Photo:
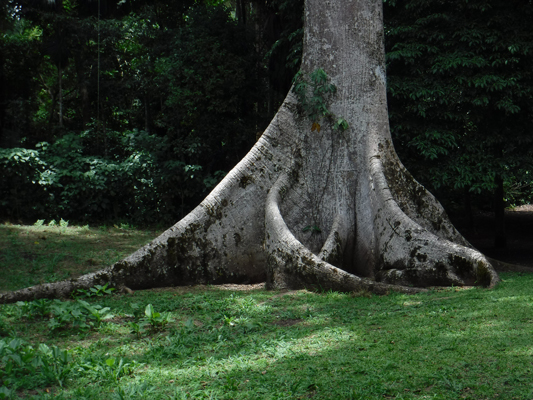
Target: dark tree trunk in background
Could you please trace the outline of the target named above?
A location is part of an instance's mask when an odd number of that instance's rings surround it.
[[[506,248],[507,244],[507,239],[505,225],[505,210],[503,178],[498,174],[495,178],[495,183],[496,187],[494,191],[494,203],[495,225],[495,238],[494,243],[496,248]]]
[[[5,113],[7,105],[7,100],[6,85],[4,71],[4,65],[5,61],[4,57],[4,53],[0,48],[0,143],[3,143],[5,140],[4,136],[5,132],[4,133],[5,117]]]
[[[150,134],[151,128],[151,117],[149,99],[148,93],[144,92],[143,97],[143,102],[145,114],[145,131]]]
[[[82,58],[79,54],[75,58],[75,63],[79,95],[81,103],[80,105],[82,118],[83,129],[86,129],[88,125],[91,121],[91,111],[89,95],[89,91],[87,81],[85,77]]]
[[[246,25],[246,0],[236,0],[236,20],[237,20],[239,24]]]
[[[59,127],[63,128],[63,101],[62,80],[62,70],[61,66],[57,66],[58,72],[58,89],[59,95],[58,99],[59,107]]]

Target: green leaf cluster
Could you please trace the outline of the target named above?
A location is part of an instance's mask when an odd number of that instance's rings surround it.
[[[326,72],[322,68],[318,68],[310,73],[308,78],[305,77],[302,71],[298,72],[294,79],[293,91],[297,97],[300,105],[303,109],[306,116],[312,123],[311,131],[315,131],[320,132],[321,126],[320,121],[325,120],[332,125],[333,130],[345,131],[348,127],[348,123],[344,118],[335,116],[329,109],[327,104],[330,97],[336,93],[336,85],[329,83],[329,78]]]
[[[266,50],[257,51],[254,33],[233,18],[229,7],[218,1],[145,2],[121,3],[101,10],[100,20],[96,20],[97,3],[77,2],[31,3],[14,0],[6,8],[8,23],[0,41],[0,51],[6,58],[2,77],[7,86],[0,104],[0,128],[0,217],[7,219],[69,219],[73,221],[123,220],[139,223],[174,220],[181,218],[205,196],[249,149],[268,122],[266,74],[262,58]],[[64,127],[58,127],[59,76],[61,76],[64,118]]]
[[[72,296],[76,298],[85,297],[101,297],[105,295],[109,295],[113,293],[115,290],[115,288],[110,288],[108,283],[104,284],[106,285],[96,285],[92,287],[87,290],[83,289],[78,289],[74,295]]]
[[[194,142],[178,147],[172,147],[167,139],[142,131],[109,132],[103,133],[91,129],[79,134],[72,132],[51,144],[45,142],[38,144],[37,151],[22,148],[0,149],[0,167],[4,173],[0,178],[0,202],[3,216],[32,218],[84,220],[123,219],[143,223],[177,215],[186,211],[183,204],[187,201],[195,202],[225,175],[220,171],[204,171],[203,166],[192,163],[183,156],[181,160],[175,158],[182,152],[194,158],[198,149]],[[112,156],[101,155],[93,145],[101,140],[106,142]]]
[[[113,318],[113,314],[110,313],[110,308],[95,304],[79,299],[72,302],[68,302],[57,300],[40,299],[32,301],[19,301],[17,304],[23,316],[28,319],[48,319],[48,328],[52,331],[63,331],[67,329],[77,331],[86,331],[100,327],[103,321]]]
[[[139,338],[145,331],[144,327],[148,326],[150,331],[153,332],[161,331],[167,327],[168,323],[172,321],[170,313],[166,312],[156,312],[152,304],[147,305],[144,310],[144,318],[143,316],[142,309],[138,303],[131,303],[130,306],[132,308],[135,321],[130,322],[129,325],[131,329],[131,333],[135,333]]]
[[[4,394],[6,399],[10,392],[8,388],[16,384],[21,384],[26,387],[37,387],[44,384],[58,384],[62,387],[66,378],[71,372],[73,367],[72,362],[72,352],[70,351],[61,349],[55,346],[50,347],[42,342],[36,349],[19,338],[11,339],[0,339],[0,363],[3,367],[0,371],[0,388],[5,389],[0,392]]]

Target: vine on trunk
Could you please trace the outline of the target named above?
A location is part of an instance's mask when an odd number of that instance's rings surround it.
[[[338,117],[329,110],[327,104],[327,100],[331,95],[336,93],[337,89],[334,84],[329,83],[329,78],[326,72],[322,68],[318,68],[309,74],[309,80],[306,80],[301,70],[295,75],[294,82],[293,91],[296,95],[300,104],[309,118],[312,122],[311,131],[315,131],[320,132],[321,128],[320,119],[326,119],[334,130],[345,131],[349,126],[346,120],[342,117]]]

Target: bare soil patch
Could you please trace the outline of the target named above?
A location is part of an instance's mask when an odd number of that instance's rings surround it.
[[[232,284],[210,285],[197,285],[187,286],[165,287],[150,289],[153,292],[168,292],[177,294],[181,294],[198,292],[202,292],[212,290],[244,291],[260,290],[265,288],[265,282],[260,283],[248,284]]]
[[[303,321],[300,319],[282,319],[284,320],[280,320],[273,322],[273,324],[279,326],[284,327],[293,326]]]

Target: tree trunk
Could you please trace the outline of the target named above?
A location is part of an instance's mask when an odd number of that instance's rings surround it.
[[[346,120],[350,127],[344,131],[334,131],[326,119],[321,121],[321,129],[312,131],[312,124],[295,95],[290,93],[267,129],[253,148],[198,207],[152,242],[109,268],[77,279],[26,289],[0,297],[1,301],[68,295],[74,289],[108,282],[133,289],[198,283],[255,282],[266,280],[268,288],[317,288],[347,291],[367,289],[381,294],[390,291],[415,292],[426,286],[479,284],[492,287],[500,280],[486,257],[473,249],[451,224],[442,208],[430,193],[415,181],[398,159],[390,137],[387,112],[381,0],[360,0],[328,2],[306,0],[306,23],[302,69],[304,76],[319,68],[325,70],[338,90],[330,99],[328,107],[333,114]]]
[[[495,178],[494,202],[495,224],[495,248],[506,248],[507,244],[507,240],[505,226],[505,208],[503,179],[499,174]]]
[[[151,128],[150,130],[151,124],[151,115],[150,110],[149,97],[146,91],[145,90],[143,96],[143,100],[145,115],[145,130],[147,133],[151,133]]]
[[[246,25],[246,0],[236,0],[236,19],[238,23],[242,25]]]
[[[4,144],[8,142],[7,141],[5,136],[8,132],[5,132],[5,117],[7,106],[7,92],[6,88],[7,84],[4,71],[5,61],[5,57],[4,52],[2,48],[0,48],[0,147],[8,147]],[[0,19],[0,32],[4,32],[4,27],[2,19]]]
[[[77,79],[78,87],[78,91],[81,102],[80,107],[82,118],[83,130],[87,129],[88,126],[91,121],[91,106],[89,97],[89,93],[88,84],[84,71],[83,58],[82,54],[77,54],[75,58],[75,64]]]
[[[62,68],[63,67],[59,66],[57,67],[58,73],[58,82],[59,90],[58,88],[59,96],[59,127],[63,128],[63,103],[62,82]]]

